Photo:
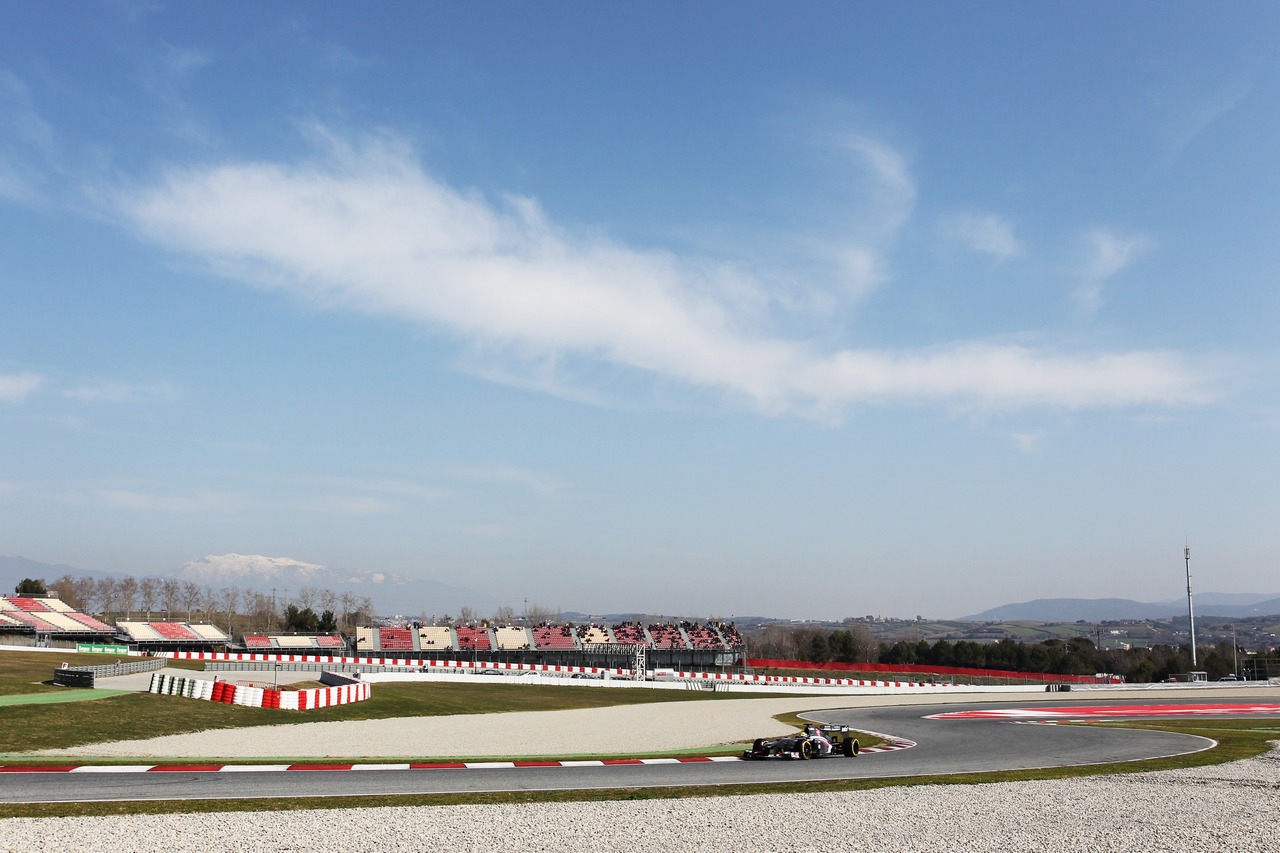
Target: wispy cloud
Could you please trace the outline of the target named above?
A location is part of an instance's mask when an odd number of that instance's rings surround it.
[[[1216,85],[1198,80],[1177,90],[1170,90],[1159,94],[1157,108],[1161,112],[1160,142],[1161,150],[1156,162],[1156,169],[1167,168],[1207,130],[1233,111],[1248,98],[1253,88],[1247,76],[1242,77]]]
[[[22,402],[37,388],[44,382],[44,377],[38,374],[27,372],[16,374],[0,374],[0,402]]]
[[[150,494],[131,490],[113,489],[102,489],[98,494],[104,504],[112,508],[131,510],[154,511],[183,514],[198,513],[216,513],[223,514],[239,512],[248,508],[243,496],[211,491],[197,491],[189,495],[170,495]]]
[[[38,204],[41,197],[41,177],[52,162],[56,161],[56,140],[52,127],[38,113],[32,104],[28,88],[22,79],[0,68],[0,196],[25,204]]]
[[[323,477],[318,480],[325,488],[336,488],[351,492],[417,500],[434,501],[447,495],[447,490],[409,480],[388,478]]]
[[[1138,235],[1122,235],[1097,228],[1086,235],[1083,257],[1078,269],[1078,283],[1073,295],[1080,309],[1089,314],[1096,313],[1102,305],[1104,287],[1110,279],[1128,267],[1151,248],[1154,243],[1149,237]]]
[[[1014,235],[1012,225],[1008,220],[994,213],[957,213],[944,219],[942,229],[945,236],[961,244],[971,251],[988,255],[998,262],[1007,260],[1021,253],[1022,247]]]
[[[550,497],[563,492],[566,488],[565,484],[543,473],[524,469],[497,466],[499,467],[468,468],[458,469],[453,473],[465,479],[494,484],[518,486],[535,492],[544,497]]]
[[[86,403],[122,403],[139,402],[158,399],[167,400],[175,399],[178,395],[178,390],[168,382],[132,383],[111,381],[97,384],[79,386],[67,389],[63,392],[66,397]]]
[[[283,292],[331,310],[352,310],[415,322],[516,361],[591,363],[720,392],[765,412],[836,417],[850,405],[934,402],[989,407],[1047,406],[1076,407],[1198,404],[1209,398],[1208,377],[1175,353],[1147,351],[1075,354],[967,341],[907,351],[821,348],[801,337],[777,335],[784,320],[741,310],[734,293],[769,287],[732,263],[635,248],[558,226],[529,197],[507,196],[495,201],[447,186],[423,171],[407,144],[393,137],[346,139],[331,137],[324,157],[298,164],[235,162],[170,170],[162,180],[116,194],[121,214],[147,239],[203,260],[223,276]],[[891,148],[852,136],[846,145],[878,174],[880,187],[899,201],[899,216],[908,216],[915,191],[904,162]],[[1097,232],[1090,280],[1098,286],[1134,257],[1140,244]]]

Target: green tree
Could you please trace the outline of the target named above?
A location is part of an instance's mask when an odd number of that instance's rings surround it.
[[[819,663],[828,661],[830,658],[830,652],[826,637],[820,633],[814,633],[808,648],[808,660]]]
[[[15,588],[15,593],[20,596],[43,596],[47,595],[46,585],[42,579],[23,578]]]

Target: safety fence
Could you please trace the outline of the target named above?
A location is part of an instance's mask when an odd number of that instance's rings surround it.
[[[286,654],[197,652],[157,652],[158,656],[176,660],[241,663],[323,664],[326,670],[340,666],[373,667],[383,671],[394,671],[389,668],[404,668],[414,672],[424,669],[444,669],[460,671],[477,670],[490,670],[540,672],[556,674],[569,674],[610,675],[618,677],[630,677],[630,669],[586,667],[544,664],[522,664],[464,660],[422,659]],[[230,669],[250,669],[246,667],[226,667]]]
[[[251,707],[275,708],[285,710],[307,710],[353,703],[371,698],[370,684],[342,678],[345,683],[327,687],[301,690],[286,690],[237,684],[227,681],[199,679],[156,673],[152,675],[149,692],[162,695],[172,695]]]
[[[160,669],[165,666],[165,661],[156,659],[143,659],[104,665],[82,666],[72,666],[65,662],[58,668],[54,670],[54,682],[62,686],[83,687],[93,688],[97,677],[108,677]]]
[[[344,668],[389,671],[447,671],[451,672],[490,671],[535,673],[570,676],[577,675],[631,679],[633,670],[551,665],[439,660],[417,660],[398,658],[349,657],[284,654],[194,652],[167,652],[161,654],[173,659],[205,661],[208,669],[269,669],[278,667],[285,670],[320,665],[327,669]],[[701,672],[657,669],[647,673],[650,681],[683,681],[692,683],[689,689],[696,689],[699,682],[720,682],[766,687],[854,687],[906,689],[921,688],[936,689],[964,687],[946,682],[924,682],[771,675],[745,673]]]

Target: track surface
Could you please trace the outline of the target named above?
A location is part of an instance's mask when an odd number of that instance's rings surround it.
[[[1180,734],[1133,730],[1034,725],[998,719],[924,719],[935,713],[1022,707],[1026,703],[1002,705],[923,705],[824,711],[813,716],[825,722],[886,733],[917,742],[914,748],[865,756],[855,759],[833,758],[805,762],[781,760],[652,765],[413,770],[213,773],[207,772],[37,773],[4,774],[0,803],[174,799],[223,799],[289,797],[346,797],[380,795],[752,784],[856,778],[882,778],[1066,766],[1146,759],[1198,751],[1211,745],[1206,739]],[[1045,703],[1039,707],[1085,704],[1078,700],[1070,703]]]

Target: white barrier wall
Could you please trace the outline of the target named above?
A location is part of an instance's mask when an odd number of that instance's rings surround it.
[[[334,706],[368,700],[371,696],[371,685],[362,682],[346,685],[297,691],[262,688],[221,681],[180,677],[154,672],[148,690],[152,693],[223,702],[248,707],[278,708],[288,710],[304,710]]]
[[[289,662],[335,664],[351,664],[461,670],[494,670],[551,674],[611,676],[618,679],[631,679],[633,671],[629,669],[607,669],[603,668],[445,660],[412,660],[400,658],[383,658],[254,653],[167,652],[160,655],[174,659],[237,662]],[[663,677],[670,681],[710,681],[772,689],[783,688],[848,688],[917,689],[931,692],[972,690],[974,686],[941,682],[916,682],[788,676],[774,676],[663,670]],[[652,687],[656,682],[643,682]],[[1044,685],[1035,685],[1041,691]]]

